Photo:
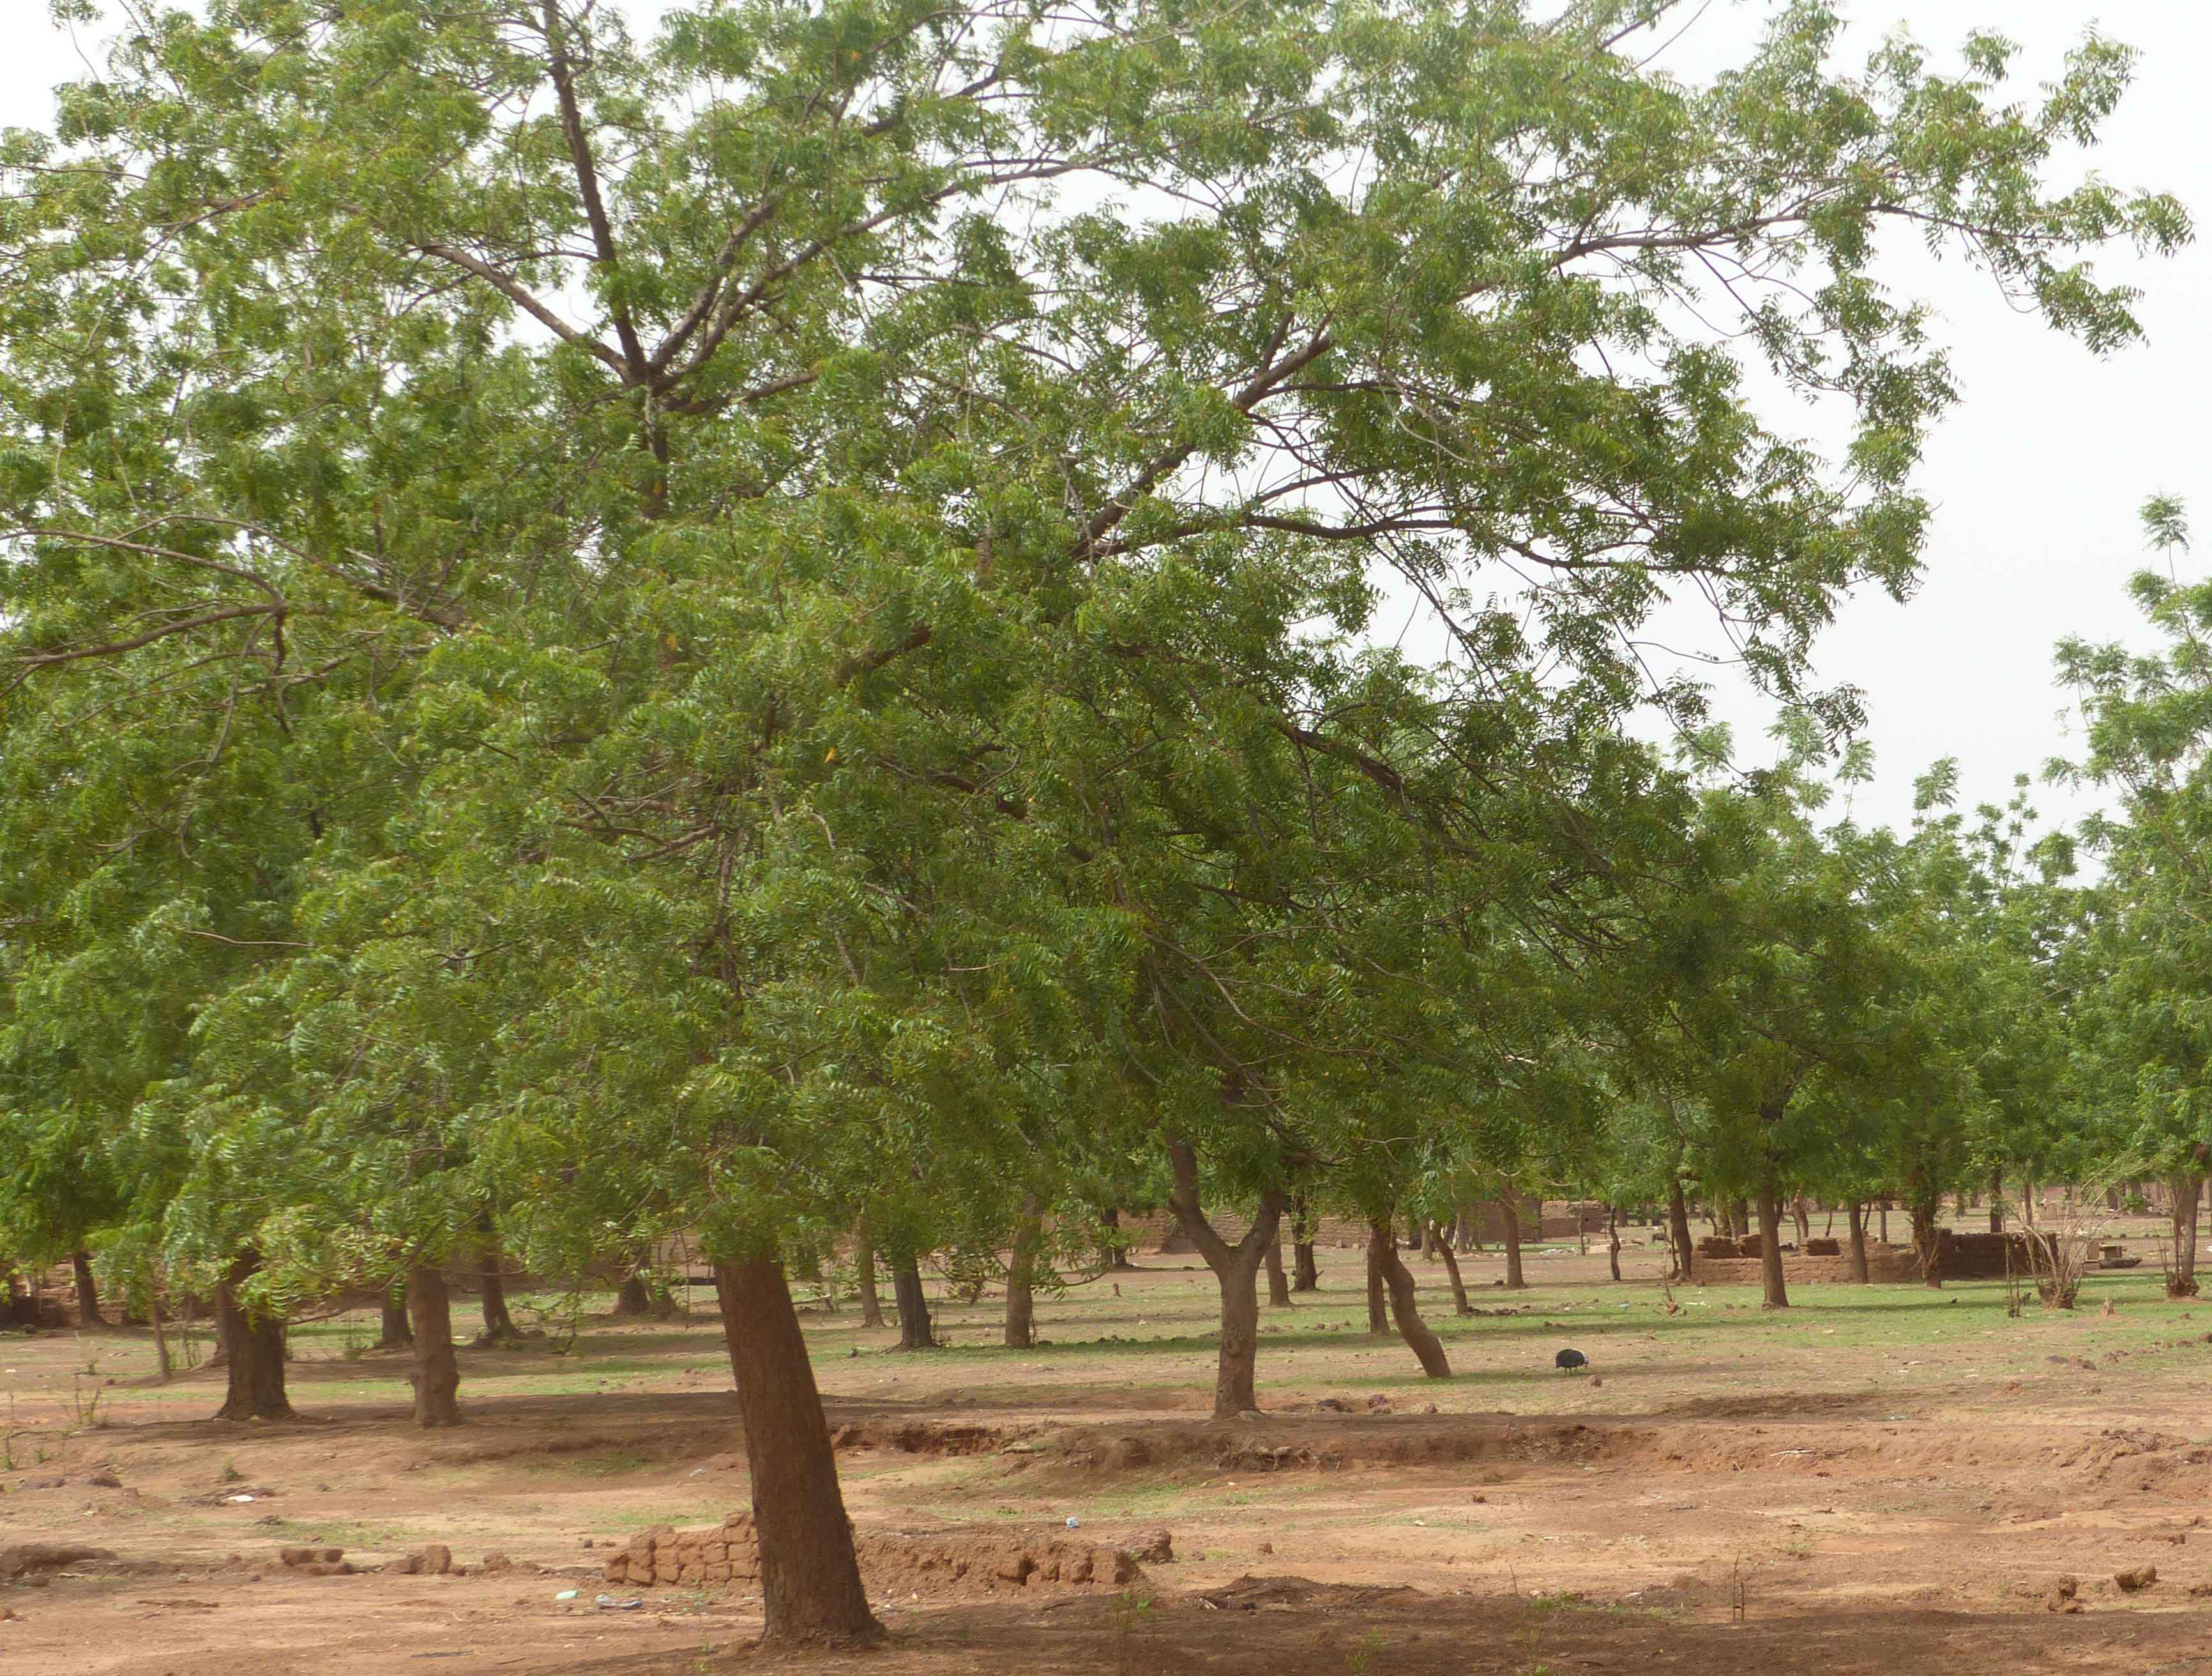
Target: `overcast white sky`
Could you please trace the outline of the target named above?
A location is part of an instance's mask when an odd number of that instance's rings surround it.
[[[2007,308],[1986,281],[1962,265],[1935,268],[1909,252],[1892,270],[1896,284],[1937,305],[1965,399],[1931,442],[1921,484],[1938,506],[1922,592],[1902,607],[1875,594],[1850,602],[1816,651],[1820,681],[1851,683],[1866,692],[1880,780],[1856,800],[1862,818],[1902,822],[1909,814],[1911,780],[1937,757],[1959,757],[1967,799],[2003,799],[2014,774],[2068,748],[2050,675],[2051,645],[2063,635],[2137,638],[2121,584],[2142,559],[2136,509],[2154,491],[2197,498],[2212,463],[2212,237],[2177,259],[2145,265],[2117,250],[2099,265],[2141,286],[2148,343],[2102,360]],[[2142,51],[2136,87],[2088,165],[2120,185],[2170,191],[2212,222],[2212,102],[2204,94],[2203,68],[2212,58],[2212,3],[2192,0],[1845,0],[1853,27],[1844,53],[1854,60],[1901,21],[1928,46],[1948,52],[1971,27],[1995,27],[2023,45],[2022,92],[2028,94],[2092,25]],[[43,123],[52,84],[83,71],[76,46],[46,26],[46,0],[0,0],[0,125]],[[1727,56],[1770,9],[1766,0],[1714,0],[1698,27],[1662,61],[1687,76]],[[1721,706],[1751,747],[1765,716],[1757,698],[1723,681]],[[2078,813],[2081,800],[2046,788],[2037,801],[2052,817]],[[1809,430],[1809,416],[1775,412],[1778,428]],[[639,17],[661,9],[661,0],[618,0]]]

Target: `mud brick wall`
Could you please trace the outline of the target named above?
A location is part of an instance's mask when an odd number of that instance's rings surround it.
[[[1080,1589],[1122,1588],[1142,1575],[1135,1558],[1127,1551],[1051,1537],[1026,1539],[1006,1533],[979,1537],[957,1532],[915,1533],[874,1532],[859,1536],[854,1545],[864,1582],[870,1590],[975,1596],[1054,1588]],[[609,1584],[635,1588],[665,1587],[705,1589],[757,1586],[760,1572],[757,1538],[750,1513],[732,1513],[720,1526],[680,1529],[665,1524],[640,1533],[605,1563],[603,1575]]]

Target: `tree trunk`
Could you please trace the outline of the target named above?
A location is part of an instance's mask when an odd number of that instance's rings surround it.
[[[854,1256],[857,1287],[862,1311],[863,1328],[881,1328],[885,1325],[878,1290],[874,1248],[871,1232],[864,1220],[859,1227],[855,1237]]]
[[[1790,1208],[1797,1235],[1797,1240],[1801,1252],[1809,1237],[1809,1216],[1804,1196],[1801,1193],[1791,1196]]]
[[[1438,1250],[1445,1266],[1453,1295],[1455,1315],[1469,1316],[1474,1313],[1469,1302],[1452,1240],[1447,1230],[1438,1241]]]
[[[88,1253],[81,1250],[70,1254],[77,1301],[78,1323],[80,1329],[102,1327],[106,1325],[100,1313],[98,1291]]]
[[[714,1272],[730,1362],[738,1389],[750,1480],[765,1620],[762,1644],[781,1646],[855,1646],[879,1642],[884,1633],[869,1607],[860,1579],[825,1417],[781,1264],[771,1259],[716,1264]],[[918,1300],[920,1278],[909,1258],[895,1265],[901,1284],[911,1271]]]
[[[1686,1204],[1681,1183],[1678,1179],[1669,1182],[1668,1222],[1669,1239],[1674,1252],[1675,1280],[1686,1283],[1692,1279],[1693,1249]]]
[[[916,1257],[911,1253],[894,1258],[894,1300],[900,1320],[900,1339],[896,1348],[903,1352],[936,1347],[928,1307]]]
[[[407,1347],[413,1343],[413,1336],[409,1324],[404,1300],[404,1278],[385,1286],[380,1297],[380,1327],[378,1350],[392,1350]]]
[[[1269,1307],[1285,1308],[1291,1307],[1291,1291],[1283,1260],[1282,1242],[1279,1228],[1277,1237],[1268,1244],[1264,1255],[1265,1268],[1268,1289]]]
[[[2002,1204],[2002,1178],[2000,1166],[1992,1165],[1989,1186],[1988,1225],[1990,1233],[2002,1233],[2005,1225]]]
[[[149,1314],[155,1341],[157,1360],[157,1375],[160,1383],[167,1384],[173,1376],[173,1362],[166,1333],[161,1300],[161,1283],[157,1274],[149,1281]]]
[[[1880,1202],[1878,1239],[1885,1246],[1888,1245],[1887,1235],[1887,1217],[1889,1211],[1889,1202],[1885,1198]]]
[[[459,1375],[453,1343],[450,1295],[443,1273],[435,1266],[418,1265],[410,1268],[406,1278],[406,1298],[415,1347],[413,1420],[424,1429],[453,1426],[461,1423],[457,1396]]]
[[[228,1351],[226,1399],[216,1417],[234,1420],[284,1420],[296,1417],[285,1393],[284,1330],[282,1319],[271,1314],[250,1315],[240,1300],[240,1289],[259,1267],[258,1253],[248,1251],[234,1260],[216,1290],[217,1324]]]
[[[1620,1259],[1621,1242],[1619,1228],[1618,1208],[1609,1204],[1607,1208],[1607,1230],[1608,1244],[1608,1259],[1612,1280],[1616,1283],[1621,1282]]]
[[[1939,1289],[1942,1283],[1940,1264],[1940,1234],[1936,1223],[1936,1214],[1940,1208],[1940,1196],[1923,1201],[1917,1200],[1910,1208],[1914,1246],[1920,1258],[1924,1285]]]
[[[2167,1285],[2170,1296],[2196,1296],[2198,1291],[2196,1269],[2201,1195],[2201,1178],[2193,1172],[2179,1177],[2174,1185],[2172,1217],[2173,1271]]]
[[[1258,1330],[1257,1276],[1267,1247],[1273,1242],[1279,1228],[1285,1195],[1272,1187],[1261,1194],[1258,1209],[1243,1238],[1231,1246],[1211,1224],[1198,1201],[1196,1156],[1182,1139],[1170,1137],[1169,1145],[1174,1175],[1170,1203],[1187,1234],[1216,1277],[1220,1295],[1220,1319],[1213,1418],[1229,1420],[1256,1407],[1255,1376]]]
[[[1302,1195],[1293,1199],[1294,1212],[1292,1231],[1292,1291],[1318,1290],[1318,1271],[1312,1235],[1314,1230]]]
[[[477,1343],[488,1344],[520,1338],[508,1312],[504,1289],[502,1247],[495,1237],[484,1239],[479,1248],[482,1268],[481,1295],[482,1331]]]
[[[1780,1242],[1781,1209],[1778,1191],[1771,1180],[1762,1182],[1758,1191],[1758,1210],[1761,1240],[1762,1307],[1767,1309],[1789,1307]]]
[[[1036,1193],[1026,1194],[1013,1233],[1009,1264],[1003,1342],[1006,1348],[1031,1349],[1035,1343],[1034,1302],[1034,1274],[1036,1249],[1040,1238],[1043,1204]]]
[[[1129,1257],[1120,1231],[1118,1209],[1109,1209],[1103,1212],[1103,1220],[1107,1231],[1107,1268],[1115,1271],[1128,1271],[1137,1267]]]
[[[1740,1239],[1753,1231],[1753,1222],[1750,1207],[1746,1200],[1739,1198],[1732,1202],[1730,1212],[1731,1224],[1736,1236]]]
[[[1854,1200],[1849,1204],[1848,1213],[1850,1252],[1855,1281],[1866,1284],[1869,1280],[1866,1233],[1866,1208],[1864,1201]]]
[[[1370,1270],[1379,1275],[1388,1291],[1391,1312],[1399,1332],[1416,1356],[1427,1377],[1445,1380],[1452,1377],[1449,1364],[1437,1336],[1422,1319],[1418,1311],[1415,1283],[1412,1274],[1399,1256],[1391,1219],[1381,1216],[1370,1221]]]
[[[1371,1234],[1366,1252],[1365,1269],[1367,1313],[1367,1332],[1370,1337],[1384,1337],[1390,1330],[1387,1289],[1382,1267]],[[1393,1252],[1395,1249],[1395,1234],[1389,1232],[1386,1223],[1386,1237],[1389,1238]]]
[[[1504,1232],[1504,1246],[1506,1261],[1505,1287],[1509,1289],[1525,1289],[1527,1284],[1523,1271],[1521,1245],[1521,1229],[1517,1205],[1511,1195],[1498,1200]]]
[[[652,1313],[653,1307],[653,1296],[640,1270],[633,1269],[623,1279],[619,1287],[613,1313],[616,1317],[625,1319],[641,1319]]]

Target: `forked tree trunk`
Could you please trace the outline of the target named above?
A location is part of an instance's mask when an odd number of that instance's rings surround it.
[[[460,1424],[457,1395],[459,1376],[453,1340],[449,1290],[442,1272],[435,1266],[418,1265],[409,1269],[406,1279],[407,1304],[415,1344],[413,1417],[416,1424],[428,1429]]]
[[[1365,1256],[1367,1332],[1372,1337],[1384,1336],[1391,1330],[1383,1266],[1371,1234]],[[1395,1235],[1385,1223],[1383,1237],[1395,1254]]]
[[[1028,1349],[1035,1347],[1034,1277],[1036,1251],[1040,1238],[1043,1204],[1037,1194],[1026,1194],[1014,1230],[1009,1264],[1003,1342],[1006,1348]]]
[[[1445,1265],[1453,1296],[1455,1314],[1464,1317],[1473,1314],[1452,1240],[1449,1236],[1438,1240],[1438,1250]]]
[[[479,1247],[483,1271],[481,1295],[482,1330],[478,1343],[491,1344],[519,1338],[507,1307],[504,1288],[502,1247],[495,1238],[487,1238]]]
[[[1379,1216],[1370,1221],[1370,1270],[1377,1275],[1388,1290],[1390,1309],[1399,1332],[1416,1356],[1427,1377],[1442,1379],[1452,1377],[1449,1365],[1437,1335],[1422,1319],[1418,1310],[1414,1277],[1399,1256],[1391,1219]]]
[[[1753,1231],[1753,1222],[1750,1205],[1745,1199],[1738,1198],[1731,1202],[1730,1211],[1731,1226],[1736,1237],[1741,1239]]]
[[[1780,1242],[1781,1205],[1778,1191],[1771,1179],[1762,1182],[1758,1191],[1758,1210],[1761,1240],[1762,1307],[1767,1309],[1789,1307]]]
[[[1608,1246],[1608,1259],[1611,1277],[1614,1283],[1621,1282],[1620,1259],[1621,1242],[1619,1227],[1618,1208],[1609,1204],[1607,1208],[1607,1229]]]
[[[1129,1271],[1136,1266],[1129,1257],[1120,1231],[1118,1209],[1109,1208],[1103,1213],[1103,1219],[1107,1233],[1107,1268],[1115,1271]]]
[[[380,1295],[380,1327],[378,1350],[392,1350],[407,1347],[414,1341],[404,1304],[404,1281],[401,1279],[386,1285]]]
[[[1791,1197],[1790,1208],[1796,1231],[1798,1242],[1801,1250],[1810,1237],[1808,1212],[1804,1195],[1798,1193]]]
[[[1268,1300],[1270,1307],[1285,1308],[1291,1307],[1291,1293],[1283,1259],[1279,1228],[1277,1237],[1267,1245],[1264,1259],[1268,1289]]]
[[[862,1311],[862,1326],[868,1328],[881,1328],[885,1325],[878,1290],[872,1236],[864,1220],[855,1234],[855,1259],[856,1284]]]
[[[738,1389],[750,1480],[765,1618],[762,1643],[782,1646],[854,1646],[877,1643],[884,1635],[865,1596],[838,1479],[830,1436],[782,1266],[772,1259],[716,1264],[714,1271],[730,1362]],[[902,1278],[912,1265],[900,1263]]]
[[[2170,1296],[2196,1296],[2199,1289],[2196,1272],[2202,1178],[2192,1171],[2177,1179],[2172,1195],[2173,1270],[2168,1283]]]
[[[1527,1284],[1523,1271],[1521,1241],[1521,1228],[1517,1206],[1513,1198],[1509,1195],[1498,1201],[1504,1233],[1504,1246],[1506,1262],[1505,1287],[1509,1289],[1524,1289]]]
[[[1694,1248],[1691,1234],[1686,1203],[1681,1181],[1678,1179],[1669,1182],[1668,1217],[1668,1234],[1674,1256],[1674,1280],[1686,1283],[1691,1279]]]
[[[900,1322],[900,1339],[896,1348],[901,1350],[916,1350],[936,1346],[929,1312],[916,1257],[910,1253],[894,1259],[894,1295]]]
[[[1318,1271],[1313,1237],[1314,1230],[1303,1195],[1293,1199],[1294,1212],[1292,1231],[1292,1292],[1318,1290]]]
[[[271,1314],[250,1315],[240,1301],[240,1290],[260,1266],[258,1253],[248,1251],[234,1260],[216,1290],[217,1326],[228,1350],[226,1399],[216,1417],[234,1420],[283,1420],[296,1417],[285,1393],[284,1333],[283,1319]]]
[[[643,1318],[653,1312],[653,1300],[641,1272],[634,1268],[620,1283],[613,1313],[616,1317],[628,1319]]]
[[[1850,1243],[1854,1279],[1859,1283],[1867,1283],[1870,1280],[1867,1246],[1866,1205],[1863,1200],[1852,1200],[1848,1207]]]
[[[71,1254],[80,1328],[97,1328],[106,1325],[100,1313],[98,1290],[88,1253],[81,1250]]]
[[[1174,1177],[1170,1202],[1182,1227],[1216,1277],[1220,1294],[1220,1318],[1213,1418],[1229,1420],[1256,1407],[1255,1377],[1258,1331],[1256,1280],[1265,1251],[1276,1239],[1284,1201],[1280,1189],[1266,1189],[1245,1235],[1232,1246],[1211,1224],[1199,1203],[1196,1156],[1179,1137],[1168,1141]]]

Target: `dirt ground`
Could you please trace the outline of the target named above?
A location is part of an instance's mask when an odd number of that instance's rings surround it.
[[[641,1588],[605,1580],[604,1563],[654,1527],[716,1526],[748,1501],[733,1398],[711,1307],[664,1325],[586,1318],[577,1338],[462,1352],[466,1428],[425,1434],[406,1424],[405,1357],[367,1349],[374,1322],[341,1317],[294,1332],[295,1425],[216,1423],[219,1376],[202,1368],[160,1386],[143,1331],[0,1336],[7,1445],[0,1481],[0,1548],[62,1542],[106,1553],[0,1583],[0,1671],[96,1676],[358,1676],[403,1671],[647,1673],[861,1667],[890,1676],[1006,1671],[1427,1676],[1613,1671],[1899,1673],[1973,1663],[2017,1671],[2212,1672],[2212,1304],[2163,1301],[2156,1265],[2094,1277],[2078,1312],[2008,1313],[2003,1285],[1798,1288],[1790,1312],[1763,1314],[1748,1288],[1659,1288],[1657,1256],[1638,1230],[1622,1285],[1573,1248],[1531,1255],[1529,1291],[1504,1293],[1494,1257],[1464,1260],[1478,1314],[1455,1319],[1437,1266],[1419,1264],[1424,1311],[1443,1333],[1458,1377],[1428,1382],[1399,1342],[1367,1338],[1358,1252],[1323,1250],[1323,1290],[1264,1316],[1259,1419],[1208,1422],[1212,1282],[1194,1259],[1170,1256],[1041,1301],[1038,1350],[999,1349],[995,1301],[943,1307],[946,1350],[901,1356],[847,1308],[805,1314],[872,1591],[894,1639],[882,1653],[796,1660],[753,1653],[758,1600],[745,1583]],[[1174,1551],[1121,1584],[1019,1579],[1006,1554],[1141,1549],[1164,1529]],[[279,1559],[283,1546],[343,1549],[344,1564],[384,1566],[436,1544],[451,1550],[455,1573],[311,1575]],[[1553,1372],[1562,1345],[1588,1353],[1595,1378]]]

